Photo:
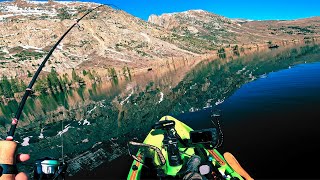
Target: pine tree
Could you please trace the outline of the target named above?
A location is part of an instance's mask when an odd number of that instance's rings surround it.
[[[28,70],[27,71],[27,75],[28,77],[32,77],[33,76],[31,72]]]
[[[93,74],[92,74],[90,70],[89,69],[88,74],[90,80],[94,80],[95,79]]]
[[[20,80],[19,91],[20,92],[22,92],[26,90],[27,86],[22,80]]]
[[[0,96],[4,95],[3,94],[3,89],[0,81]]]
[[[127,76],[126,73],[127,68],[125,66],[121,69],[123,70],[123,75],[126,76]]]
[[[81,83],[85,83],[84,82],[83,78],[82,78],[76,74],[75,70],[73,68],[72,73],[72,78],[73,82]]]
[[[11,78],[10,80],[11,88],[14,93],[19,92],[19,85],[17,79]]]
[[[53,67],[52,69],[51,67],[51,71],[50,73],[47,77],[48,83],[48,85],[50,89],[55,89],[55,91],[57,87],[60,86],[60,82],[58,78],[59,75],[58,74]]]
[[[83,70],[82,74],[83,72],[83,76],[85,76],[89,73],[85,70]],[[89,69],[89,71],[90,71],[90,70]]]
[[[7,77],[3,75],[2,78],[1,83],[3,94],[4,96],[8,98],[13,97],[14,97],[14,94],[12,90],[11,85]]]
[[[36,82],[35,87],[34,85],[34,90],[42,93],[46,93],[48,88],[48,83],[46,78],[41,78],[43,79],[38,79]]]
[[[72,79],[75,83],[77,80],[77,75],[75,71],[75,69],[73,69],[72,72]]]
[[[117,74],[115,69],[114,68],[110,68],[108,69],[109,77],[110,75],[112,79],[113,78],[117,77]]]
[[[72,84],[71,83],[68,78],[68,74],[66,72],[63,76],[63,84],[68,85],[68,86]]]

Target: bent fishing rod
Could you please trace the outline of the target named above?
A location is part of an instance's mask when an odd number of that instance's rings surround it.
[[[54,45],[46,56],[37,70],[25,91],[25,92],[16,112],[15,116],[12,119],[10,130],[8,132],[6,139],[6,141],[0,141],[0,180],[5,179],[14,179],[15,174],[17,174],[17,171],[15,154],[17,146],[17,143],[13,141],[14,139],[14,134],[25,104],[32,91],[32,88],[36,81],[40,73],[48,60],[56,48],[59,44],[72,29],[85,17],[92,12],[101,7],[105,5],[106,4],[102,4],[90,10],[78,19],[76,21],[60,38]]]
[[[27,88],[20,103],[17,111],[14,118],[13,118],[11,123],[11,127],[8,133],[6,140],[11,141],[13,140],[14,135],[17,124],[22,113],[22,111],[27,99],[31,93],[32,92],[32,88],[35,82],[46,63],[56,48],[65,37],[80,21],[90,13],[100,7],[105,5],[100,5],[90,10],[81,17],[78,19],[76,21],[61,37],[51,49],[47,55],[44,59],[39,67],[36,72],[29,84]]]

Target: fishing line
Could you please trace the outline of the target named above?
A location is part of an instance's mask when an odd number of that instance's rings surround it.
[[[221,138],[218,139],[218,143],[215,148],[217,148],[221,146],[222,146],[224,138],[224,136],[220,123],[220,122],[217,118],[217,122],[219,131],[219,137]]]
[[[63,132],[64,126],[64,121],[66,118],[66,103],[68,90],[66,88],[66,91],[64,93],[64,100],[63,109],[64,107],[63,112],[63,118],[61,122],[61,132]],[[64,159],[64,141],[63,134],[65,133],[62,133],[61,136],[61,153],[62,163],[65,164]]]
[[[213,112],[213,111],[212,109],[212,113],[211,117],[214,117],[215,121],[216,119],[217,124],[212,120],[214,119],[210,119],[210,120],[215,127],[217,127],[219,132],[218,133],[218,142],[216,146],[213,148],[217,148],[222,146],[223,142],[224,136],[220,123],[219,116],[220,118],[220,113],[217,114]]]

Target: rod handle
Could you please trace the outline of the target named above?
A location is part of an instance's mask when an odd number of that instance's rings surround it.
[[[6,165],[15,165],[16,163],[16,156],[17,143],[13,141],[7,141],[1,140],[0,143],[0,164],[5,166],[1,166],[0,180],[13,180],[15,179],[15,175],[17,171],[16,166],[12,166],[10,167],[15,169],[11,169],[12,172],[16,172],[12,174],[8,174],[5,172],[3,172],[7,174],[2,174],[2,172],[6,170],[4,169],[9,166]]]

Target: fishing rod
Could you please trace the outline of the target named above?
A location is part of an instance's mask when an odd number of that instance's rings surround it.
[[[17,111],[15,115],[12,119],[10,130],[9,130],[5,141],[0,141],[0,179],[14,179],[15,174],[17,174],[17,171],[15,153],[17,148],[17,144],[14,140],[14,134],[25,104],[32,91],[32,88],[36,81],[40,73],[48,60],[56,48],[69,32],[85,17],[92,12],[99,8],[103,6],[105,6],[105,4],[101,4],[85,13],[85,14],[78,19],[76,21],[60,38],[54,45],[44,59],[33,77],[25,91],[25,92],[21,101],[19,104]]]
[[[6,139],[8,141],[12,141],[14,136],[15,130],[17,126],[19,119],[22,113],[22,111],[27,99],[31,93],[32,92],[32,88],[35,82],[46,63],[48,59],[49,59],[53,52],[60,43],[71,30],[85,17],[90,13],[100,7],[105,5],[100,5],[90,10],[81,17],[78,19],[76,21],[61,37],[51,49],[47,55],[44,59],[39,67],[36,72],[29,84],[26,90],[20,103],[17,111],[14,118],[13,118],[11,123],[11,127],[8,133],[8,135]]]

